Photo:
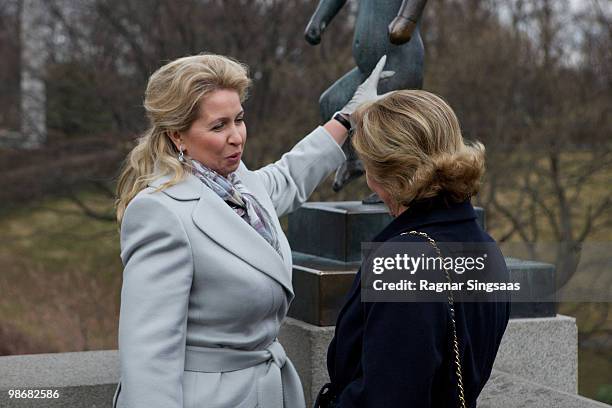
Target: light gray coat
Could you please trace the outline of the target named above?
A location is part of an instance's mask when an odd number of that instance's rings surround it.
[[[127,207],[121,226],[121,258],[124,266],[119,329],[121,379],[113,400],[113,407],[146,408],[247,408],[292,408],[304,406],[304,397],[297,373],[276,338],[293,296],[291,279],[292,263],[290,247],[277,218],[272,216],[279,239],[282,257],[220,198],[192,174],[183,181],[160,192],[154,192],[168,177],[158,178],[136,196]],[[271,215],[281,216],[300,206],[324,178],[345,160],[342,150],[323,127],[318,127],[278,161],[252,172],[242,163],[237,171],[244,184]]]

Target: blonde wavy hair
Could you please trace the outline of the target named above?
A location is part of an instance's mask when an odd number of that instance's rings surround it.
[[[135,147],[131,150],[123,164],[117,184],[116,216],[120,225],[125,211],[130,201],[153,180],[162,175],[173,175],[172,179],[160,187],[160,191],[185,179],[187,163],[182,163],[177,159],[178,151],[170,136],[176,132],[186,132],[198,117],[200,104],[205,95],[219,89],[235,90],[240,96],[241,101],[245,101],[251,81],[248,76],[248,67],[228,57],[211,54],[201,54],[177,59],[161,67],[150,76],[145,93],[144,106],[150,125],[147,131],[139,138]]]
[[[484,172],[484,161],[485,147],[480,143],[465,145],[456,115],[445,101],[432,93],[420,90],[402,90],[396,91],[377,101],[360,107],[353,115],[355,130],[352,142],[355,149],[362,161],[369,177],[383,188],[395,203],[407,207],[413,202],[442,194],[457,202],[464,201],[478,192],[481,178]]]

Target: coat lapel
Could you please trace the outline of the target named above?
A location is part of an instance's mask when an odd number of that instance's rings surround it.
[[[290,246],[281,225],[273,204],[267,192],[255,174],[247,169],[245,165],[242,162],[237,172],[244,185],[255,195],[260,203],[268,213],[276,230],[282,255],[283,261],[288,271],[292,270],[292,255]]]
[[[275,280],[284,287],[293,298],[293,292],[290,275],[291,257],[287,242],[281,229],[279,237],[283,260],[270,244],[239,216],[216,194],[193,175],[188,174],[185,180],[162,191],[176,200],[188,200],[199,199],[191,215],[194,223],[200,230],[220,245],[235,255]],[[150,187],[158,187],[170,179],[168,176],[161,177],[150,183]],[[280,225],[273,210],[270,214],[275,227],[279,233]],[[243,180],[247,188],[251,189],[251,184]],[[261,202],[258,190],[253,192]],[[270,211],[265,204],[266,210]]]

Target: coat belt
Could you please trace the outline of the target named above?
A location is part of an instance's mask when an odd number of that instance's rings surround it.
[[[262,350],[242,350],[227,348],[214,348],[191,346],[186,346],[184,370],[188,371],[207,372],[224,372],[240,370],[262,364],[268,364],[265,374],[258,379],[258,397],[259,405],[265,408],[282,408],[305,407],[303,391],[298,375],[292,363],[288,360],[284,349],[279,342],[276,340]]]

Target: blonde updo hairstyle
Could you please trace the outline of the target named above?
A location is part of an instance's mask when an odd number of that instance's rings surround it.
[[[248,76],[248,68],[239,62],[224,56],[209,54],[202,54],[177,59],[161,67],[150,76],[145,93],[144,106],[150,125],[148,129],[138,140],[137,144],[128,155],[124,163],[118,180],[116,210],[117,219],[120,225],[126,207],[136,194],[147,187],[148,183],[162,175],[173,175],[172,179],[159,189],[164,189],[181,181],[186,176],[186,169],[189,165],[188,161],[183,163],[178,160],[178,151],[170,136],[176,132],[186,132],[198,117],[200,104],[204,97],[215,90],[224,89],[235,90],[239,94],[241,101],[245,101],[251,81]]]
[[[484,172],[484,146],[477,142],[470,145],[464,144],[458,120],[450,106],[441,98],[431,93],[420,90],[402,90],[396,91],[377,101],[360,107],[353,115],[355,130],[352,143],[363,163],[369,177],[388,193],[395,204],[409,207],[412,202],[440,195],[444,195],[454,201],[461,202],[476,194],[480,186],[480,180]]]

